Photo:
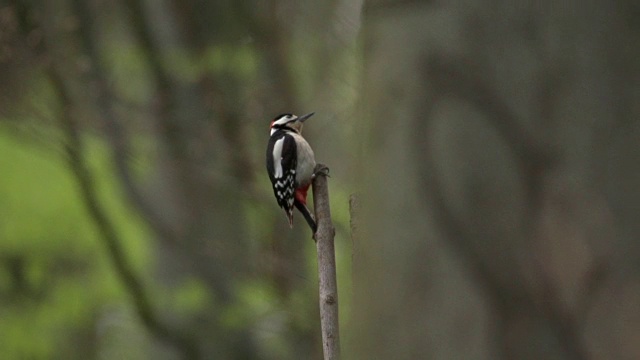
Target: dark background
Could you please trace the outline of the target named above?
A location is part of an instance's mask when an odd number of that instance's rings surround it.
[[[332,1],[313,3],[293,1],[115,0],[0,0],[0,355],[6,359],[321,359],[315,248],[302,217],[297,213],[293,231],[275,202],[263,164],[270,120],[277,114],[317,112],[304,128],[318,160],[331,167],[330,192],[336,235],[343,358],[347,359],[640,359],[640,45],[640,7],[635,1]]]

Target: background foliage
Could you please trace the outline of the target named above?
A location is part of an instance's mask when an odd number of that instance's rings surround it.
[[[319,161],[331,167],[330,189],[336,236],[343,351],[348,359],[483,359],[586,359],[639,358],[639,229],[640,39],[637,4],[627,0],[583,2],[469,0],[456,2],[418,1],[334,1],[314,3],[291,1],[116,0],[0,0],[0,358],[14,359],[321,359],[315,254],[309,231],[298,215],[292,230],[276,205],[263,167],[269,121],[277,114],[317,112],[304,129]]]

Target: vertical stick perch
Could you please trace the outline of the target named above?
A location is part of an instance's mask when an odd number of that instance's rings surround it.
[[[315,170],[316,176],[313,182],[314,209],[317,223],[317,230],[314,236],[317,248],[319,279],[319,300],[324,360],[338,360],[340,356],[339,325],[338,316],[338,292],[337,287],[335,253],[334,244],[335,230],[331,220],[328,187],[327,181],[328,167],[322,164],[317,164]]]

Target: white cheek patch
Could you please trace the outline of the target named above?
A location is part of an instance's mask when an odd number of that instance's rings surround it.
[[[281,138],[275,142],[273,150],[273,159],[275,172],[274,175],[275,178],[280,178],[283,176],[282,159],[282,151],[285,138],[283,137]]]

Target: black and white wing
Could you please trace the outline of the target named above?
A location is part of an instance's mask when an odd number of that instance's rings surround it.
[[[284,209],[289,220],[290,225],[292,226],[293,216],[296,170],[297,163],[296,152],[296,142],[292,136],[283,131],[279,131],[270,137],[267,149],[266,164],[269,176],[273,186],[274,194],[280,207]]]

